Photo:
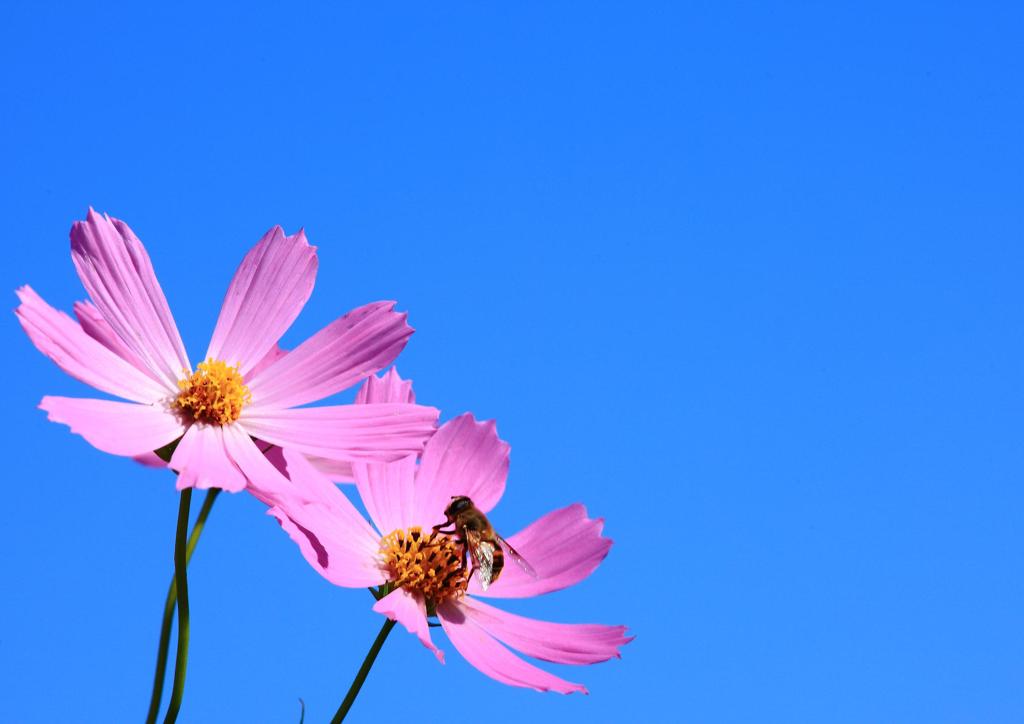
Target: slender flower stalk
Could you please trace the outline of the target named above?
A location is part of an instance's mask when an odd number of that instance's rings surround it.
[[[162,622],[153,687],[149,709],[146,719],[146,724],[155,724],[157,718],[163,690],[172,623],[177,603],[177,585],[176,578],[172,577],[166,598]],[[186,566],[189,562],[204,528],[206,520],[220,491],[220,488],[211,488],[207,493],[196,521],[189,536],[185,554]]]
[[[338,710],[332,719],[330,724],[340,724],[345,718],[353,704],[373,664],[387,637],[397,622],[386,618],[384,623],[370,649]]]
[[[391,364],[414,332],[391,301],[372,302],[338,318],[286,355],[276,344],[305,306],[314,285],[319,260],[303,231],[289,236],[275,226],[246,254],[229,285],[207,351],[193,368],[145,248],[127,224],[90,210],[86,219],[72,225],[71,257],[90,299],[75,304],[76,321],[50,306],[27,284],[16,291],[21,302],[15,314],[34,345],[72,377],[121,400],[45,396],[40,405],[54,422],[64,423],[99,450],[153,464],[160,460],[177,474],[177,487],[182,496],[175,560],[175,586],[165,605],[165,619],[149,721],[159,707],[169,638],[169,621],[177,598],[179,629],[174,689],[166,721],[175,720],[183,691],[188,642],[187,578],[188,489],[247,490],[272,506],[286,499],[304,500],[315,495],[294,484],[265,455],[261,442],[314,457],[335,474],[350,478],[353,464],[391,462],[419,452],[436,427],[438,410],[410,403],[307,406],[352,386]]]
[[[176,721],[183,697],[187,664],[190,626],[187,575],[187,557],[186,553],[191,487],[181,490],[174,557],[175,567],[175,582],[177,591],[178,625],[178,635],[174,678],[171,698],[164,721],[165,724],[172,724]]]

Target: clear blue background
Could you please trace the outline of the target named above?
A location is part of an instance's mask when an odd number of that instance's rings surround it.
[[[398,363],[423,402],[496,419],[514,451],[508,494],[492,519],[507,534],[554,507],[583,500],[617,542],[603,566],[577,588],[506,608],[555,620],[627,623],[637,636],[619,661],[557,673],[588,685],[592,695],[564,697],[501,686],[468,667],[442,636],[446,667],[402,631],[391,636],[355,708],[352,720],[797,722],[1024,721],[1022,406],[1023,143],[1021,12],[1016,4],[713,4],[410,4],[369,11],[316,2],[286,9],[261,4],[6,5],[0,31],[0,207],[4,220],[2,289],[28,282],[63,309],[83,295],[68,255],[67,228],[91,206],[128,220],[146,243],[194,361],[204,350],[229,278],[242,255],[271,224],[306,228],[322,259],[315,295],[284,341],[293,345],[347,309],[377,298],[397,298],[418,331]],[[0,679],[0,722],[140,721],[146,710],[161,607],[170,573],[176,505],[172,476],[99,453],[34,408],[43,394],[90,394],[34,350],[9,313],[3,324],[5,398]],[[325,721],[337,706],[380,623],[365,592],[336,589],[316,575],[255,500],[240,494],[219,500],[192,566],[193,648],[182,721],[297,722],[301,696],[310,722]]]

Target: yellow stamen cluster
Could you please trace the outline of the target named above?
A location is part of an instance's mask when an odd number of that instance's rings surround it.
[[[463,554],[461,546],[449,536],[432,532],[425,536],[419,527],[412,527],[406,530],[398,529],[382,538],[380,551],[383,557],[384,567],[393,586],[399,586],[410,592],[420,594],[431,607],[449,599],[461,596],[465,591],[468,584],[468,576],[463,563]]]
[[[177,407],[190,413],[196,421],[222,425],[232,422],[238,419],[244,406],[250,402],[251,394],[236,366],[230,366],[219,360],[208,359],[198,365],[198,370],[188,378],[177,382],[181,391],[174,403]]]

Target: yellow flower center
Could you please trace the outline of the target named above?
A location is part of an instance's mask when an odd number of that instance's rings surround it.
[[[181,390],[175,402],[176,407],[189,412],[196,421],[222,425],[232,422],[238,419],[244,406],[250,402],[251,394],[236,366],[230,366],[219,360],[208,359],[198,365],[198,370],[187,379],[181,380],[177,383]]]
[[[399,529],[392,532],[382,539],[380,549],[389,578],[393,585],[423,596],[430,609],[446,600],[462,596],[468,584],[468,573],[465,569],[463,548],[452,537],[434,532],[424,535],[420,527],[412,527],[406,530]]]

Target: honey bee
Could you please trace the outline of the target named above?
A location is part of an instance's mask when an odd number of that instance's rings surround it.
[[[504,558],[503,545],[513,560],[529,575],[536,578],[537,574],[533,568],[505,539],[498,535],[485,515],[475,506],[468,496],[453,496],[452,501],[445,510],[446,522],[432,527],[434,532],[445,534],[456,534],[463,549],[463,562],[467,551],[473,564],[469,576],[477,572],[481,588],[485,590],[498,579],[504,566]],[[450,525],[451,530],[443,530]]]

